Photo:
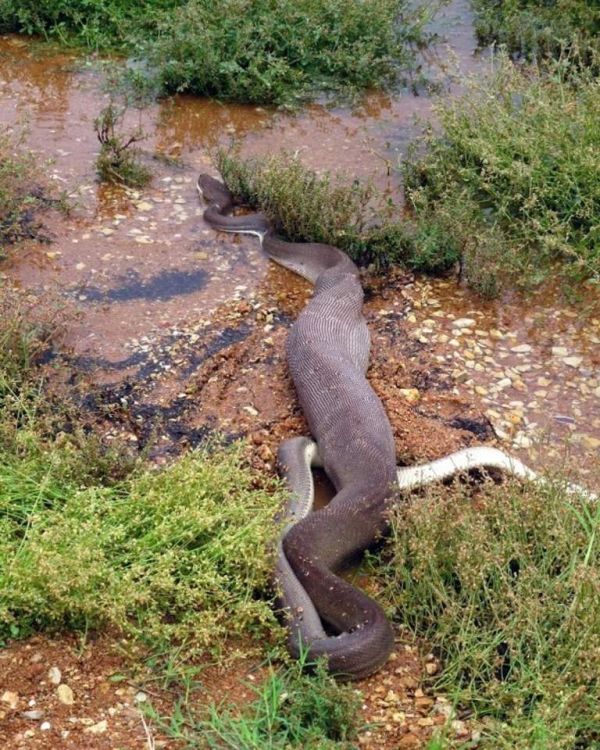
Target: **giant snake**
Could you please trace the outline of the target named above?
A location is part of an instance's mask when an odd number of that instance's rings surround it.
[[[362,312],[363,294],[357,267],[345,253],[336,247],[318,243],[291,243],[278,237],[265,214],[229,215],[235,205],[230,191],[219,181],[203,173],[198,180],[198,191],[208,205],[203,217],[215,230],[256,235],[269,258],[314,283],[314,294],[293,325],[286,345],[287,361],[296,391],[314,441],[304,437],[288,439],[280,447],[278,457],[292,494],[286,512],[287,524],[278,543],[275,575],[288,628],[288,646],[295,658],[303,654],[311,661],[325,656],[330,673],[357,680],[379,669],[387,659],[395,642],[392,628],[379,604],[336,574],[347,562],[370,546],[388,527],[387,513],[399,490],[406,490],[477,468],[496,468],[527,479],[536,479],[537,474],[496,448],[482,447],[467,449],[422,466],[397,468],[393,432],[382,404],[366,378],[371,338]],[[326,507],[312,513],[313,487],[311,465],[322,466],[337,492]],[[584,491],[570,484],[567,491]]]

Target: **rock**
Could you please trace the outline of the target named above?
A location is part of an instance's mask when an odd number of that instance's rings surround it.
[[[19,701],[19,695],[15,692],[6,690],[2,695],[0,699],[2,702],[8,704],[9,708],[16,709],[18,705]]]
[[[553,347],[552,347],[551,351],[554,356],[565,357],[568,355],[568,350],[564,347],[559,346],[555,346]]]
[[[72,705],[74,702],[74,695],[72,689],[68,685],[64,684],[60,684],[57,689],[56,692],[58,699],[62,704],[67,705]]]
[[[95,735],[104,733],[108,730],[107,720],[102,720],[86,728],[84,732]]]
[[[417,390],[419,389],[412,388],[408,389],[399,389],[400,394],[410,403],[414,403],[420,399],[420,392]]]
[[[40,726],[40,730],[43,731],[47,731],[51,729],[51,723],[47,721],[44,721]]]
[[[134,697],[134,701],[137,703],[142,703],[147,701],[147,694],[142,691],[140,691],[136,693]]]
[[[56,685],[60,685],[62,677],[61,670],[57,667],[51,667],[48,673],[48,678],[52,684]]]
[[[461,318],[456,320],[452,321],[452,326],[458,328],[467,328],[471,327],[475,325],[475,320],[468,318]]]
[[[21,717],[32,720],[40,720],[43,716],[43,712],[40,710],[30,710],[21,713]]]
[[[520,354],[523,353],[528,353],[532,351],[532,347],[530,345],[526,344],[522,344],[511,348],[511,352]]]
[[[583,358],[576,356],[569,357],[563,358],[563,363],[570,367],[577,368],[582,364]]]

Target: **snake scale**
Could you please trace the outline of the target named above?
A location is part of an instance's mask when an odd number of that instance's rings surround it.
[[[278,545],[275,575],[287,624],[289,650],[296,658],[305,651],[309,660],[325,656],[330,673],[349,679],[361,679],[381,667],[393,649],[394,633],[380,605],[336,574],[345,564],[368,547],[387,530],[387,511],[400,490],[407,490],[474,468],[496,468],[532,480],[537,476],[524,465],[495,448],[482,447],[464,450],[422,466],[397,469],[393,433],[383,406],[366,378],[371,338],[362,312],[363,294],[357,267],[341,249],[318,243],[290,243],[276,236],[266,215],[258,213],[241,216],[229,215],[234,206],[232,195],[221,182],[203,173],[198,180],[198,192],[208,205],[203,217],[215,230],[256,235],[269,258],[314,283],[314,294],[289,332],[286,349],[288,365],[299,400],[314,440],[302,437],[284,441],[277,456],[292,493],[286,516],[288,521]],[[335,487],[336,495],[325,508],[312,513],[313,488],[311,465],[322,466]]]

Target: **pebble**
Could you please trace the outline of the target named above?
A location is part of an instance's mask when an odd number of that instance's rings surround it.
[[[95,735],[104,733],[108,730],[108,725],[106,720],[102,720],[86,728],[84,732]]]
[[[43,712],[40,710],[31,710],[29,711],[22,712],[22,717],[27,719],[34,720],[40,720],[43,716]]]
[[[50,668],[48,672],[48,678],[53,685],[60,685],[62,677],[61,670],[55,666]]]
[[[464,328],[469,328],[475,325],[475,320],[468,318],[462,318],[452,321],[452,327],[463,329]]]
[[[3,703],[7,703],[10,709],[16,709],[18,705],[19,701],[19,697],[18,693],[12,691],[6,690],[2,695],[0,699]]]
[[[56,691],[58,699],[62,704],[67,705],[72,705],[74,702],[74,695],[72,689],[68,685],[64,684],[60,684]]]
[[[568,365],[569,367],[578,368],[581,364],[584,358],[576,356],[570,356],[572,357],[567,357],[563,359],[564,364]]]

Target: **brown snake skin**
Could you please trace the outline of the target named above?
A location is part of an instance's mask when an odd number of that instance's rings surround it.
[[[329,505],[294,524],[282,540],[283,566],[278,565],[278,577],[290,629],[289,647],[296,657],[305,648],[309,661],[324,655],[331,673],[356,680],[374,672],[386,661],[393,646],[393,631],[381,608],[365,594],[335,574],[339,569],[374,542],[386,529],[385,512],[397,477],[393,434],[384,408],[365,377],[369,357],[370,337],[362,312],[363,294],[355,264],[340,250],[329,245],[284,242],[272,232],[267,218],[260,214],[233,217],[227,215],[233,206],[232,196],[223,184],[206,174],[199,177],[198,190],[209,205],[203,217],[216,230],[257,234],[268,257],[315,283],[314,295],[299,316],[287,339],[287,359],[298,397],[327,474],[337,491]],[[308,597],[323,624],[305,624],[303,614]]]

